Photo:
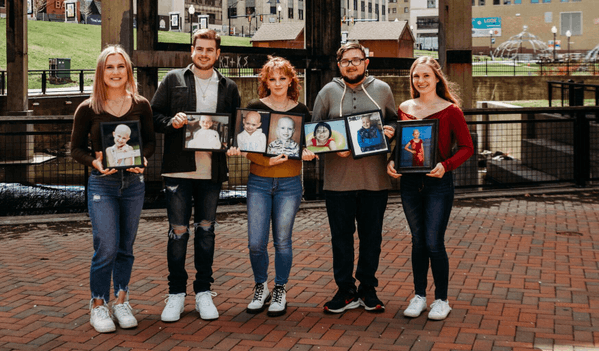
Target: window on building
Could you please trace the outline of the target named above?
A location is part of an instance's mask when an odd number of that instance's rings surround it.
[[[375,14],[379,14],[379,4],[377,4],[379,3],[375,4]]]
[[[511,4],[511,0],[504,0],[504,5],[510,5]]]
[[[382,6],[381,14],[386,14],[386,7],[387,6],[383,5]]]
[[[493,0],[493,5],[500,5],[501,4],[500,0]]]
[[[472,0],[472,6],[476,6],[476,0]]]
[[[551,0],[543,0],[543,3],[551,3]]]
[[[569,0],[561,0],[561,2],[569,2]]]
[[[426,17],[418,17],[416,23],[418,29],[438,29],[439,27],[439,20],[438,16],[430,16]]]
[[[427,8],[436,8],[436,0],[427,0]]]
[[[409,13],[409,7],[404,7],[404,13]]]
[[[255,13],[255,7],[246,7],[246,15],[251,15]]]
[[[539,2],[539,0],[531,0],[531,4],[536,4],[534,3],[538,4]]]
[[[276,14],[276,6],[270,6],[270,14]]]
[[[298,18],[299,20],[303,20],[304,19],[303,10],[304,9],[299,9],[298,12]]]
[[[521,4],[522,2],[522,0],[514,0],[514,4]]]
[[[479,0],[479,6],[485,6],[485,0]]]
[[[368,5],[368,13],[372,13],[372,3],[369,2]]]
[[[567,31],[570,29],[572,36],[582,35],[582,12],[567,12],[565,13],[560,13],[561,17],[560,34],[565,36]]]
[[[235,7],[229,7],[228,10],[228,17],[231,18],[237,17],[237,8]]]
[[[294,10],[293,8],[289,8],[288,11],[288,17],[289,19],[293,19],[294,17]]]
[[[364,13],[365,11],[365,1],[361,1],[361,12]]]
[[[356,10],[358,9],[358,0],[354,0],[353,3],[354,4],[353,9]]]
[[[392,13],[397,13],[397,9],[395,8],[393,8],[392,11]]]

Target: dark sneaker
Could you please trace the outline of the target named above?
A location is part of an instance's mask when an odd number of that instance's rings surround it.
[[[327,302],[324,306],[324,312],[331,313],[341,313],[349,309],[354,309],[360,306],[357,295],[355,289],[352,289],[348,291],[339,290],[335,295],[331,301]]]
[[[375,288],[371,286],[360,286],[358,290],[358,294],[359,300],[360,305],[364,307],[366,311],[378,313],[384,312],[385,308],[383,303],[377,296]]]

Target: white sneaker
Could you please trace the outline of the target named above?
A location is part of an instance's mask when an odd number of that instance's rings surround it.
[[[452,309],[451,308],[448,303],[448,301],[445,301],[438,299],[431,304],[431,310],[428,315],[428,318],[434,320],[442,320],[446,318]]]
[[[164,322],[174,322],[179,320],[181,314],[184,310],[184,304],[186,293],[179,293],[177,294],[169,294],[165,301],[166,305],[161,315],[161,320]]]
[[[90,319],[90,323],[98,333],[103,333],[114,332],[116,329],[115,325],[111,317],[110,312],[106,304],[95,307],[93,307],[93,299],[91,299],[90,304],[90,308],[91,314]]]
[[[126,329],[136,327],[138,324],[136,318],[133,316],[132,309],[128,301],[127,301],[122,304],[113,304],[112,309],[113,314],[116,318],[121,328]]]
[[[284,315],[286,312],[286,294],[285,285],[275,285],[273,292],[272,300],[268,310],[267,315],[272,317]]]
[[[252,301],[249,303],[246,311],[249,313],[254,314],[262,312],[265,308],[265,304],[270,301],[271,297],[266,283],[257,283],[254,288],[254,295]]]
[[[418,295],[415,295],[415,297],[411,299],[409,306],[403,312],[404,316],[409,317],[415,318],[419,316],[421,313],[427,309],[426,298],[427,297],[422,297]]]
[[[196,311],[200,312],[200,317],[204,320],[213,320],[219,318],[219,314],[213,302],[212,297],[217,296],[217,292],[205,291],[203,292],[196,293]]]

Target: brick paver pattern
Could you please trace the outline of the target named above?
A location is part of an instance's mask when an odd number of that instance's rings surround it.
[[[166,324],[159,319],[167,289],[166,248],[168,223],[164,217],[142,219],[135,247],[136,258],[130,287],[131,304],[139,321],[138,328],[98,335],[89,324],[89,267],[93,248],[89,222],[0,226],[0,350],[188,350],[195,349],[242,350],[599,350],[599,192],[589,191],[575,194],[479,199],[456,199],[446,239],[450,262],[449,300],[453,310],[445,321],[429,321],[425,314],[411,320],[402,315],[413,293],[410,254],[410,235],[401,205],[396,201],[389,204],[384,225],[384,241],[379,269],[379,297],[387,306],[383,314],[370,314],[361,308],[338,315],[323,314],[321,306],[335,294],[328,223],[324,208],[302,209],[297,217],[294,233],[294,262],[288,287],[288,314],[270,319],[265,313],[252,315],[245,312],[254,284],[248,256],[246,213],[221,214],[218,218],[213,290],[219,294],[214,299],[220,313],[219,320],[206,322],[194,310],[191,280],[181,321]],[[274,258],[272,244],[268,245],[271,258],[269,288],[273,288]],[[194,273],[193,248],[190,244],[187,263],[191,277]],[[430,286],[427,293],[430,304],[434,295]]]

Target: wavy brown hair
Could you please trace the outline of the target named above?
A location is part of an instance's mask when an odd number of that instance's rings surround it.
[[[288,97],[295,102],[297,102],[299,98],[300,85],[295,68],[289,61],[281,57],[272,56],[268,56],[268,60],[261,69],[259,76],[260,81],[258,91],[259,97],[264,98],[270,95],[270,90],[268,89],[267,82],[272,74],[277,71],[281,74],[290,78],[291,82],[287,92]]]
[[[410,92],[412,98],[417,98],[421,95],[416,89],[413,82],[413,72],[417,65],[422,64],[429,66],[433,71],[436,77],[439,81],[436,86],[436,92],[438,96],[448,101],[460,106],[461,102],[457,94],[457,86],[452,82],[448,81],[441,69],[441,67],[435,59],[429,56],[422,56],[415,60],[410,69]]]
[[[125,88],[135,102],[139,102],[140,95],[138,93],[137,83],[133,74],[132,63],[130,57],[120,45],[108,45],[101,53],[98,58],[90,100],[90,105],[94,112],[98,114],[105,112],[105,106],[107,99],[107,87],[104,81],[104,75],[107,58],[112,55],[119,54],[122,56],[125,62],[127,73],[127,82]]]

